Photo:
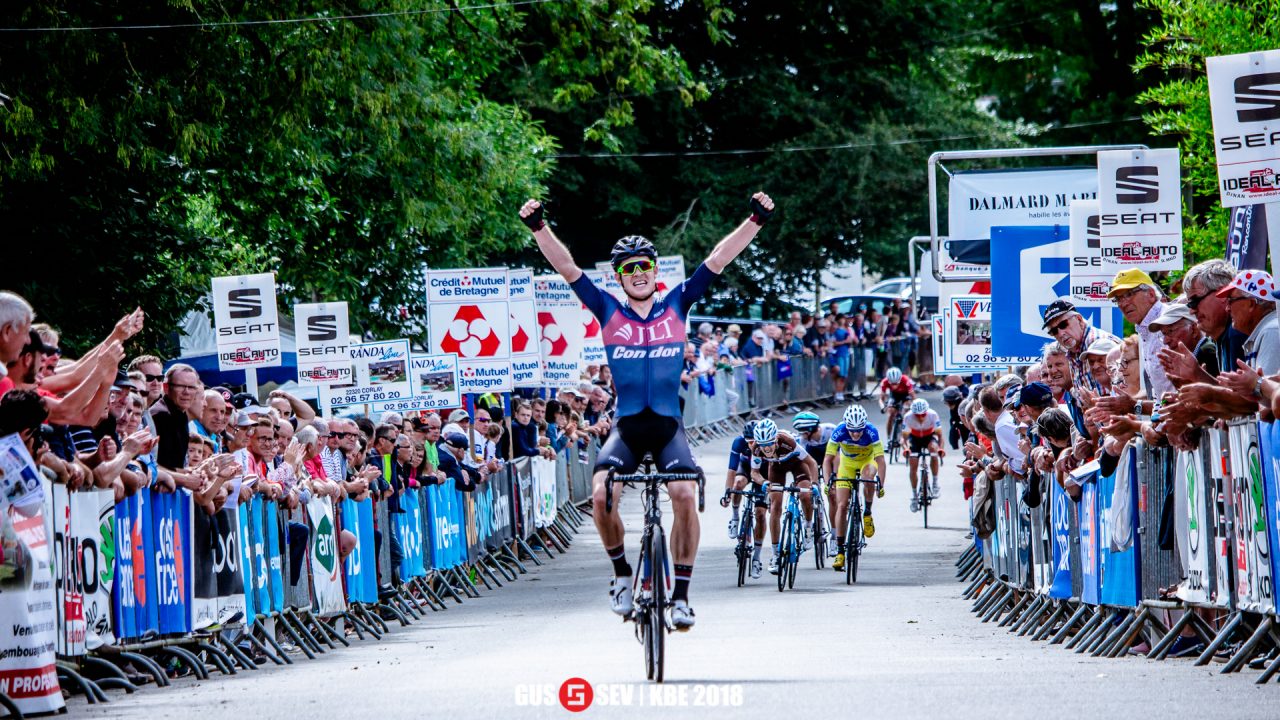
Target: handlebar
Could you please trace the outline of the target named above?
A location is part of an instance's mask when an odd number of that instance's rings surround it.
[[[641,483],[663,484],[675,481],[696,481],[698,485],[698,513],[704,512],[705,506],[705,476],[701,471],[694,473],[646,473],[616,474],[611,470],[605,480],[606,502],[606,512],[612,512],[613,506],[613,495],[612,488],[615,483],[630,485]]]

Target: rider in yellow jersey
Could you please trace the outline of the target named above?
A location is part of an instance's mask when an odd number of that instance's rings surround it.
[[[868,472],[874,465],[878,492],[868,484],[864,486],[864,504],[863,529],[866,537],[871,538],[876,532],[872,515],[872,503],[877,494],[882,497],[886,468],[883,447],[876,428],[868,423],[866,411],[860,406],[853,405],[845,411],[842,425],[837,427],[828,443],[824,464],[824,471],[827,477],[835,478],[836,506],[836,531],[843,534],[846,524],[851,492],[858,477],[869,479],[872,473]],[[846,559],[842,550],[832,563],[833,570],[842,571]],[[837,547],[843,549],[846,538],[837,533]]]

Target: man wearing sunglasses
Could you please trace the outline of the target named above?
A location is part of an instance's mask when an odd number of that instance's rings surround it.
[[[544,256],[600,322],[605,347],[618,392],[615,423],[599,454],[593,481],[594,520],[616,574],[609,593],[613,612],[626,616],[631,610],[631,569],[624,548],[624,526],[617,507],[606,514],[604,482],[610,469],[631,474],[648,452],[661,472],[693,472],[697,470],[682,425],[679,394],[688,313],[714,280],[747,247],[773,212],[774,203],[765,193],[755,193],[750,202],[753,214],[721,241],[685,282],[657,298],[657,252],[651,242],[640,236],[627,236],[616,242],[611,253],[612,266],[627,299],[624,304],[590,281],[543,219],[543,205],[531,199],[519,210],[522,221],[530,228]],[[667,485],[675,518],[671,535],[675,579],[671,620],[674,629],[684,631],[694,626],[694,614],[688,603],[688,588],[699,540],[694,482],[677,482]]]
[[[1098,340],[1104,337],[1119,343],[1119,339],[1110,333],[1090,325],[1069,300],[1056,300],[1045,308],[1043,315],[1043,327],[1050,337],[1059,343],[1066,352],[1071,367],[1072,385],[1077,388],[1089,388],[1096,392],[1099,388],[1090,373],[1084,351]]]

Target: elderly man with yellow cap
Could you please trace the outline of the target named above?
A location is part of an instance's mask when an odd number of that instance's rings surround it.
[[[1150,328],[1150,323],[1160,317],[1164,307],[1161,290],[1146,272],[1138,269],[1127,269],[1116,274],[1107,297],[1113,300],[1126,319],[1136,327],[1141,346],[1143,371],[1149,385],[1148,395],[1154,398],[1175,389],[1158,360],[1158,353],[1165,345],[1164,336],[1156,329]]]

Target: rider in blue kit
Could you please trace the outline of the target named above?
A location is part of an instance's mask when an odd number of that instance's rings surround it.
[[[762,192],[751,197],[752,216],[723,239],[682,285],[668,291],[665,298],[657,298],[656,248],[642,236],[627,236],[615,243],[611,254],[612,266],[627,298],[624,304],[589,280],[544,220],[542,203],[529,199],[520,210],[520,216],[533,233],[541,252],[601,323],[603,341],[618,391],[617,421],[599,453],[593,481],[593,518],[616,574],[609,591],[613,612],[626,616],[631,611],[631,567],[627,561],[623,542],[625,529],[616,506],[606,514],[604,482],[610,469],[631,474],[646,453],[651,453],[660,472],[695,472],[697,468],[688,445],[679,408],[679,387],[688,312],[725,268],[749,245],[773,211],[773,201]],[[699,540],[694,481],[680,481],[667,484],[674,515],[671,539],[674,560],[671,623],[676,630],[689,630],[696,620],[688,602],[688,588]]]

